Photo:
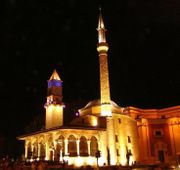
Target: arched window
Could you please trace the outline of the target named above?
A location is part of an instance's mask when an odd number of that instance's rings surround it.
[[[38,143],[36,141],[33,145],[33,159],[37,159],[38,155]]]
[[[55,159],[56,161],[63,160],[59,158],[64,156],[64,137],[62,135],[56,140],[57,142],[55,154]]]
[[[38,159],[43,160],[44,160],[46,156],[46,152],[45,143],[41,142],[40,145],[40,158]]]
[[[31,159],[32,155],[32,150],[31,143],[29,141],[27,148],[27,159]]]
[[[61,135],[58,140],[59,145],[60,143],[60,149],[62,150],[63,156],[64,154],[65,146],[64,141],[64,137]]]
[[[83,135],[80,139],[80,156],[88,156],[88,151],[87,140]]]
[[[52,149],[51,149],[49,153],[50,155],[49,156],[49,160],[51,161],[55,161],[53,160],[54,156],[53,158],[54,153]]]
[[[98,143],[96,137],[93,136],[91,139],[90,144],[90,154],[91,156],[95,156],[97,151],[98,151]]]
[[[77,156],[77,151],[76,138],[72,135],[70,135],[68,139],[68,148],[69,156]]]
[[[59,161],[60,155],[60,153],[61,147],[59,143],[56,144],[55,157],[55,161]]]

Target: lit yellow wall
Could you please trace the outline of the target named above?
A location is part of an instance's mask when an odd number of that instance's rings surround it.
[[[130,160],[130,164],[134,161],[139,162],[140,158],[139,151],[139,139],[137,131],[137,122],[128,116],[120,114],[113,114],[114,122],[115,135],[118,135],[118,142],[116,142],[116,149],[120,150],[119,151],[120,156],[117,158],[119,164],[123,165],[127,164],[126,153],[126,148],[131,149],[132,156],[131,156]],[[128,143],[128,137],[129,135],[131,139],[131,143]],[[120,124],[118,119],[122,120]]]
[[[107,120],[107,131],[106,129],[107,137],[107,145],[109,149],[110,159],[110,164],[112,165],[116,165],[117,163],[117,156],[116,152],[115,137],[115,128],[114,119],[112,117],[108,117],[106,118]]]
[[[99,115],[101,110],[101,107],[99,106],[93,106],[92,109],[92,114],[97,115]]]
[[[46,109],[46,129],[55,127],[62,126],[63,124],[63,107],[59,105],[55,105],[51,104],[52,105],[48,105]]]

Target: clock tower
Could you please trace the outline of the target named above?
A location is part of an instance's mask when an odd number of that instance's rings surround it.
[[[46,111],[46,129],[52,128],[60,126],[64,125],[63,124],[63,106],[64,106],[62,102],[62,82],[56,70],[55,69],[52,75],[48,81],[47,97],[47,101],[45,105]]]

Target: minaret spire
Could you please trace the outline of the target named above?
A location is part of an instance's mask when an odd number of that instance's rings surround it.
[[[100,7],[99,13],[98,28],[97,27],[98,34],[98,38],[97,51],[99,52],[99,56],[100,74],[100,82],[101,100],[101,116],[111,116],[111,112],[110,97],[109,77],[108,68],[108,64],[107,57],[108,57],[107,53],[108,49],[108,45],[106,41],[106,36],[105,34],[106,30],[104,24],[101,9]]]
[[[99,43],[104,42],[105,44],[106,40],[105,32],[106,30],[104,24],[103,17],[102,16],[101,7],[99,7],[99,17],[98,26],[97,31],[98,29],[98,41]]]
[[[101,10],[100,11],[99,16],[98,29],[97,27],[98,35],[98,39],[97,50],[99,53],[100,81],[100,90],[101,94],[100,98],[101,102],[101,116],[102,116],[106,117],[107,139],[107,155],[109,155],[108,164],[113,165],[114,165],[117,163],[117,159],[115,142],[115,138],[114,121],[112,115],[111,107],[110,90],[109,80],[108,63],[108,53],[107,55],[108,49],[108,45],[106,41],[105,31],[106,33],[106,31],[103,20]]]

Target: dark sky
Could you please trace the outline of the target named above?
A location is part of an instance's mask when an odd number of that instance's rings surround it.
[[[21,134],[26,124],[35,116],[41,113],[45,113],[44,104],[46,101],[46,95],[47,81],[51,75],[54,68],[58,71],[63,82],[63,87],[64,103],[70,103],[77,100],[90,100],[99,98],[99,76],[98,55],[96,50],[97,38],[97,29],[98,10],[99,2],[89,0],[83,1],[67,0],[39,1],[36,0],[26,1],[7,0],[1,5],[0,16],[0,104],[1,108],[0,113],[0,132],[11,136],[15,136]],[[179,0],[123,0],[121,1],[113,1],[101,2],[104,20],[107,30],[107,40],[109,44],[109,69],[111,92],[111,97],[119,106],[133,106],[143,108],[163,108],[180,104],[180,11],[179,13],[180,4]]]

